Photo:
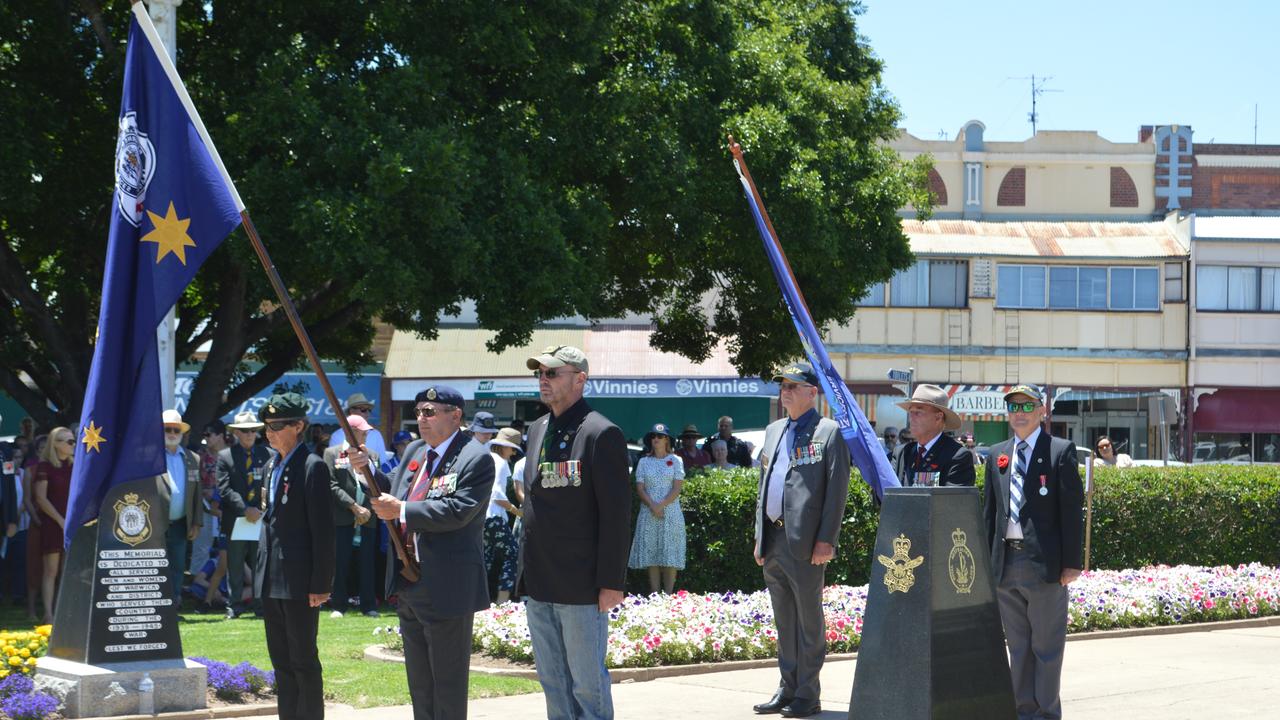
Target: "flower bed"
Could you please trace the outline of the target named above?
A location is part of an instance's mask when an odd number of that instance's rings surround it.
[[[43,656],[47,650],[48,638],[51,632],[51,625],[40,625],[29,631],[0,631],[0,680],[14,674],[30,674],[34,672],[38,657]]]
[[[1069,632],[1080,632],[1127,627],[1182,624],[1280,614],[1280,570],[1255,563],[1233,567],[1156,566],[1139,570],[1089,572],[1071,586]],[[694,594],[682,591],[672,595],[630,596],[611,615],[607,664],[611,667],[643,667],[776,657],[776,635],[767,592]],[[476,614],[473,650],[492,656],[531,663],[532,648],[522,603],[507,603]],[[860,640],[868,587],[837,586],[826,587],[823,596],[829,653],[853,652]]]
[[[247,662],[242,662],[234,666],[227,663],[202,657],[192,657],[191,660],[206,666],[209,690],[219,699],[230,702],[244,702],[255,697],[265,696],[275,691],[275,679],[274,672],[260,669]]]
[[[0,710],[5,718],[12,720],[43,720],[57,712],[59,708],[59,701],[49,694],[35,691],[34,681],[24,674],[14,672],[0,681]]]

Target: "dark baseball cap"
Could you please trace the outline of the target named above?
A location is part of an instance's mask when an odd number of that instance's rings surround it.
[[[798,383],[802,383],[817,386],[820,384],[817,376],[810,364],[806,362],[795,362],[784,366],[773,378],[775,382],[780,382],[785,379]]]
[[[454,406],[460,409],[464,408],[465,402],[463,397],[459,391],[450,386],[439,384],[429,386],[415,396],[414,402],[419,403],[425,401]]]

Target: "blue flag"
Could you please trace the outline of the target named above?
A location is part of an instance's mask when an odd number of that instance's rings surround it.
[[[160,380],[156,330],[160,321],[178,299],[202,263],[238,225],[243,206],[143,6],[137,2],[129,31],[115,161],[115,186],[96,345],[81,416],[65,526],[66,546],[83,524],[94,519],[109,488],[128,481],[162,474],[165,470]]]
[[[876,497],[882,499],[884,488],[901,486],[873,429],[843,380],[833,366],[776,236],[765,219],[762,207],[758,204],[753,184],[745,174],[745,162],[738,156],[735,163],[750,209],[764,244],[766,254],[809,361],[816,373],[842,435],[850,451],[851,459]]]

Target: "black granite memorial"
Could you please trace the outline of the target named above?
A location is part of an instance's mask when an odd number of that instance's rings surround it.
[[[872,561],[870,584],[848,718],[855,720],[997,720],[1016,718],[1009,669],[977,489],[957,487],[927,488],[913,487],[886,489]]]
[[[165,537],[168,526],[168,503],[161,497],[157,483],[162,480],[146,479],[123,483],[108,491],[96,522],[79,529],[67,554],[47,655],[66,660],[93,665],[142,661],[179,660],[183,658],[176,607],[168,575],[170,562],[178,562],[166,557]]]

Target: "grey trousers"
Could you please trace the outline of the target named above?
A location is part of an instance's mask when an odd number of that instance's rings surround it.
[[[1057,583],[1047,583],[1025,550],[1015,550],[1006,546],[1003,573],[997,592],[999,608],[1008,646],[1014,696],[1019,720],[1057,720],[1062,717],[1060,698],[1060,685],[1067,629],[1069,593],[1067,588]]]
[[[770,595],[776,625],[781,679],[780,687],[786,696],[815,701],[820,697],[820,674],[826,653],[825,624],[821,601],[826,566],[810,564],[808,556],[802,560],[793,558],[787,546],[784,531],[768,523],[763,531],[764,579]]]

